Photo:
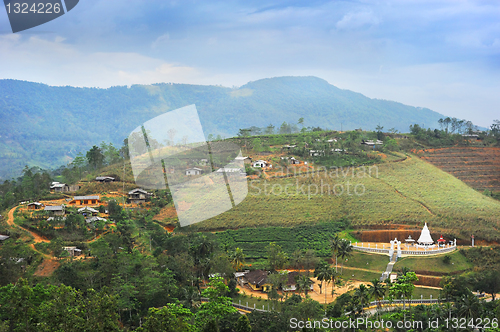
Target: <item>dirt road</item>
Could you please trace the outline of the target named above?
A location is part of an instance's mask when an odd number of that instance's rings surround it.
[[[10,226],[19,228],[29,233],[33,236],[35,244],[36,243],[46,242],[50,242],[51,241],[33,232],[14,223],[14,214],[15,210],[18,208],[17,206],[13,208],[8,212],[8,217],[6,221]]]

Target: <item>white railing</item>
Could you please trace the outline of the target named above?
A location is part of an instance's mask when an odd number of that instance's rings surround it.
[[[360,242],[356,243],[352,243],[351,247],[355,250],[366,252],[389,254],[398,250],[395,245],[391,250],[391,245],[382,243],[369,243]],[[426,255],[439,254],[453,251],[456,249],[456,245],[448,245],[445,247],[438,247],[426,248],[420,247],[420,249],[415,248],[415,250],[409,249],[405,249],[401,248],[401,254],[406,255]]]

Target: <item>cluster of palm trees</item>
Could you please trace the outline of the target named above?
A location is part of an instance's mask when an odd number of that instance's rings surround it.
[[[335,234],[333,238],[330,241],[330,247],[334,256],[335,256],[335,270],[337,274],[338,272],[337,266],[338,267],[337,261],[340,256],[342,262],[341,267],[341,275],[343,272],[343,264],[346,259],[351,256],[352,252],[352,247],[350,243],[350,241],[343,239],[338,236],[338,234]]]
[[[331,267],[328,263],[324,261],[320,261],[317,266],[314,272],[314,278],[315,276],[319,282],[320,280],[320,295],[324,284],[325,303],[326,305],[327,297],[327,284],[332,283],[332,288],[331,292],[332,298],[334,293],[334,287],[336,279],[338,275],[334,267]]]

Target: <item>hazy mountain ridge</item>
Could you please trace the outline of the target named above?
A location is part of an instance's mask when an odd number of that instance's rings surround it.
[[[227,137],[235,135],[239,129],[253,126],[266,126],[271,123],[278,127],[284,121],[295,123],[302,116],[305,120],[305,125],[340,130],[341,122],[343,130],[356,128],[373,129],[379,124],[387,129],[393,127],[401,131],[408,131],[409,124],[418,123],[427,127],[437,127],[437,120],[443,116],[428,109],[417,108],[390,101],[371,99],[355,92],[340,89],[317,77],[279,77],[250,82],[236,90],[224,87],[181,84],[165,84],[122,86],[105,89],[93,88],[55,87],[37,83],[13,80],[0,80],[0,179],[17,174],[26,164],[53,167],[66,163],[80,151],[85,151],[94,144],[104,141],[120,145],[125,137],[137,126],[162,113],[194,103],[198,110],[205,134],[220,134]]]

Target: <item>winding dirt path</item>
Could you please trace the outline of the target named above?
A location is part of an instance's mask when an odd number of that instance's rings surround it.
[[[36,243],[46,242],[50,242],[51,241],[29,230],[14,223],[14,214],[15,210],[20,206],[17,206],[13,208],[8,212],[8,217],[6,221],[10,226],[15,228],[16,227],[21,229],[29,233],[33,236],[35,244]]]
[[[33,236],[34,242],[36,242],[29,245],[32,249],[43,256],[48,259],[54,259],[55,257],[51,255],[46,254],[40,251],[35,248],[35,243],[47,243],[51,241],[29,230],[14,223],[14,214],[15,210],[20,206],[16,206],[9,211],[7,221],[6,219],[7,224],[14,228],[18,228],[23,230],[27,232]]]
[[[20,206],[13,207],[8,213],[8,217],[6,220],[7,224],[13,228],[18,228],[32,235],[35,243],[28,244],[32,249],[43,256],[44,258],[52,260],[57,260],[57,258],[51,254],[47,254],[40,251],[36,249],[35,244],[38,243],[48,243],[51,241],[43,237],[36,233],[14,223],[14,211]],[[95,238],[85,241],[86,243],[90,243],[95,241],[99,239],[103,235],[109,232],[109,231],[100,234]]]

